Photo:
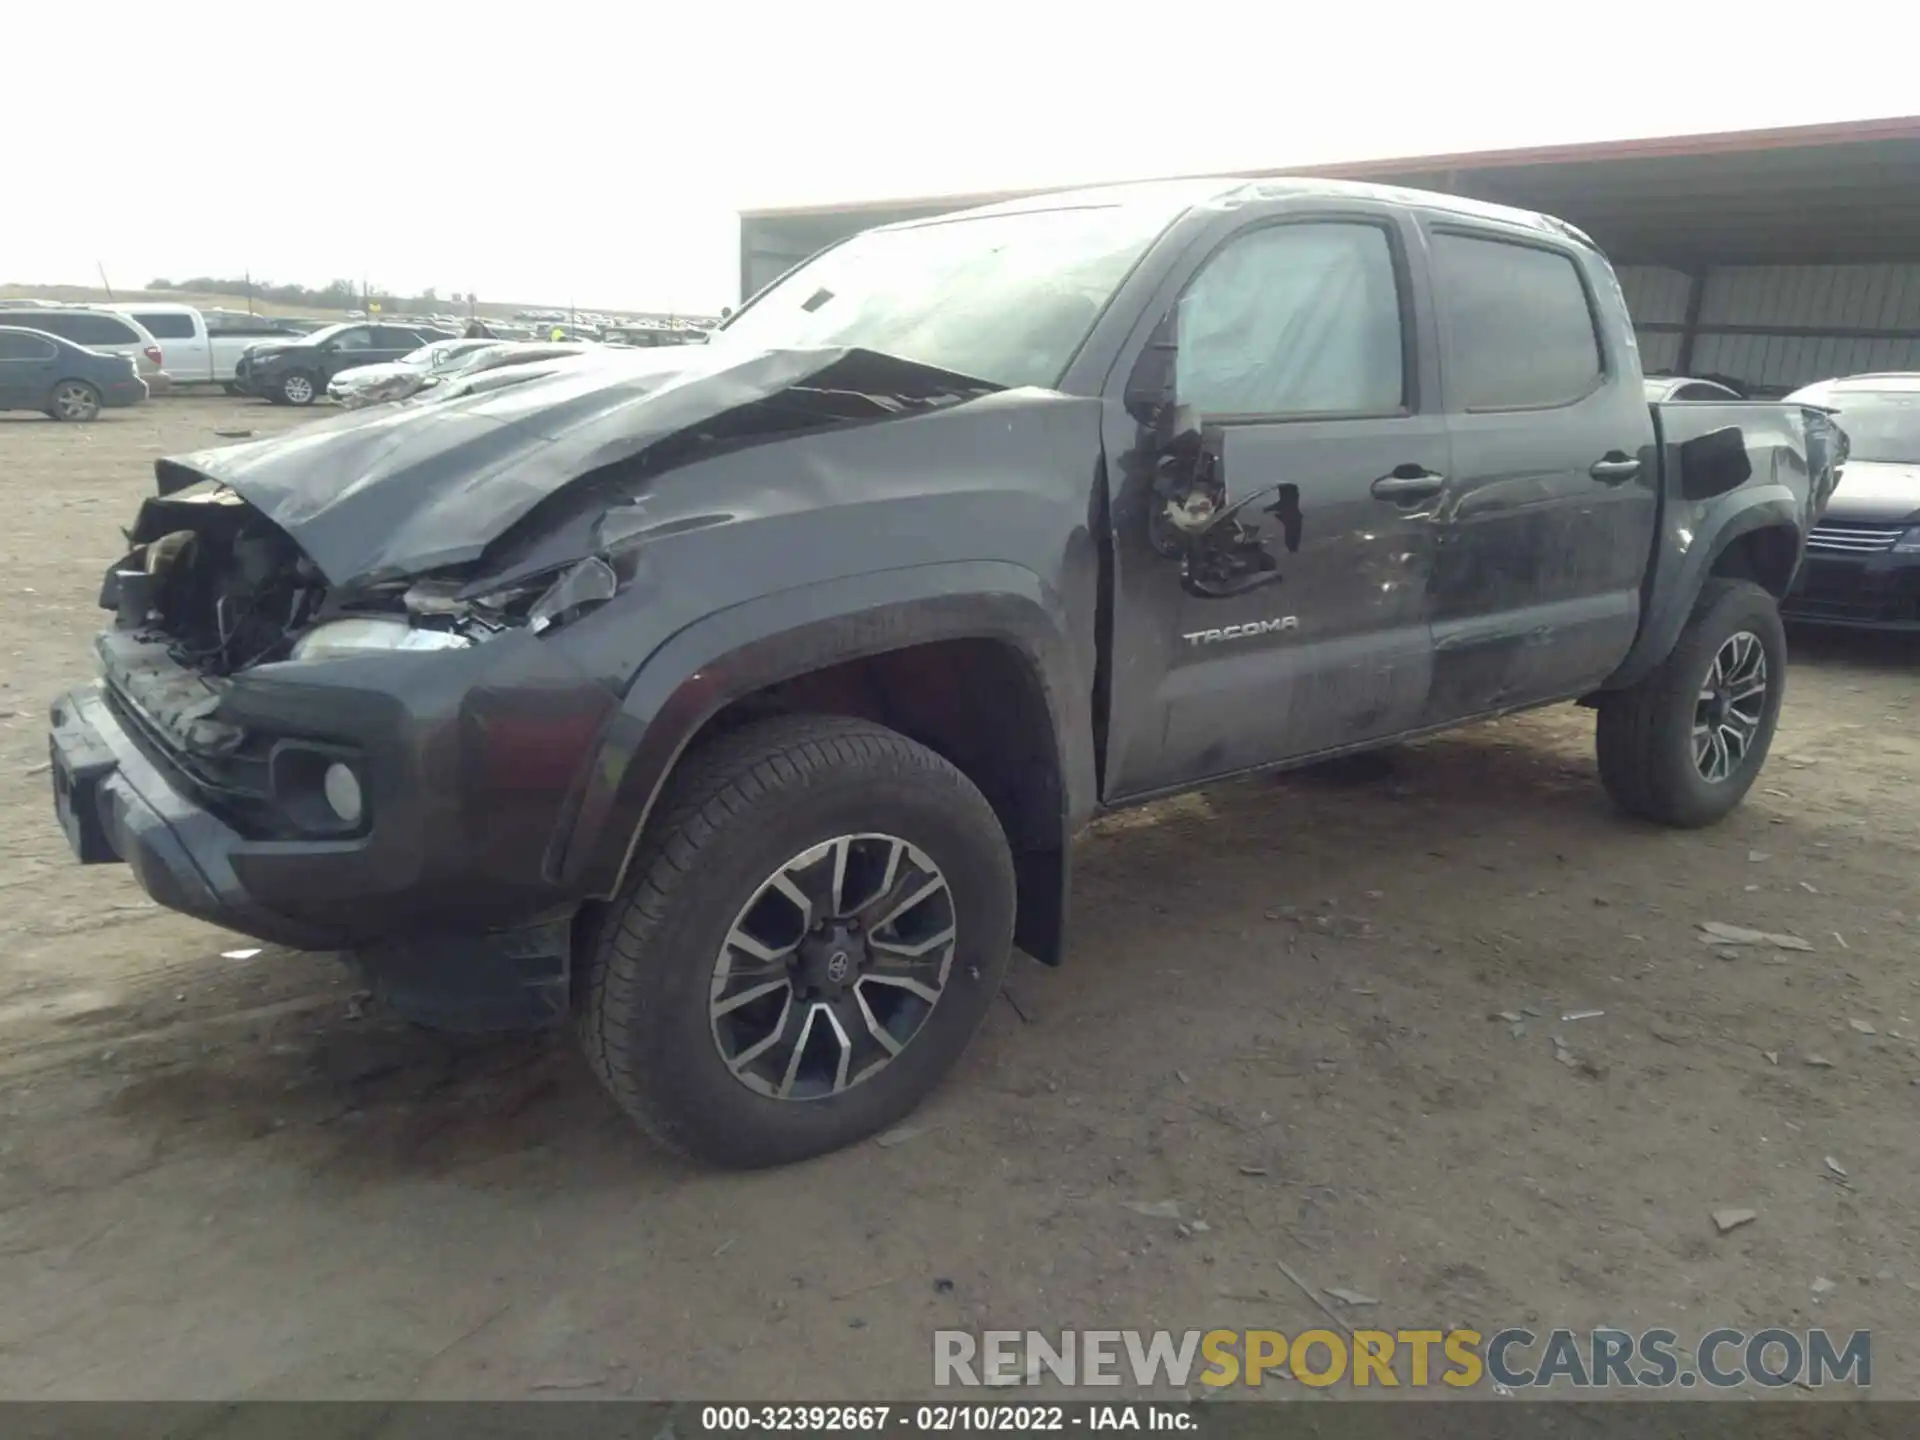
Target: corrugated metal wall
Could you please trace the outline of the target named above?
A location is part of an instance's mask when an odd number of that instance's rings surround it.
[[[1696,298],[1694,277],[1678,270],[1647,266],[1622,267],[1620,280],[1638,329],[1644,369],[1716,376],[1737,380],[1759,393],[1776,394],[1831,376],[1885,370],[1920,370],[1920,263],[1896,264],[1712,267],[1703,272],[1704,285]]]

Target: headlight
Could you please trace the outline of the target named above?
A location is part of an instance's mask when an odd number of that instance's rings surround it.
[[[1907,529],[1894,544],[1893,549],[1894,553],[1920,553],[1920,526],[1914,526]]]
[[[400,618],[364,617],[337,620],[318,625],[295,643],[290,656],[293,660],[323,659],[330,656],[378,651],[413,651],[467,648],[471,643],[466,637],[446,631],[414,627]]]

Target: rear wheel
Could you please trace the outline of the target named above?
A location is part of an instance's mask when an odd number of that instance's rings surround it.
[[[792,1162],[845,1146],[892,1124],[913,1109],[950,1069],[982,1020],[1010,962],[1014,877],[1005,837],[990,806],[966,777],[931,751],[880,725],[840,717],[800,716],[756,722],[724,736],[683,763],[632,861],[633,887],[611,907],[579,976],[578,1018],[586,1057],[619,1104],[658,1141],[713,1163],[745,1167]]]
[[[318,387],[314,377],[303,371],[288,372],[278,387],[278,393],[285,403],[296,406],[310,406],[318,396]]]
[[[65,422],[89,422],[97,418],[102,402],[100,392],[89,383],[78,380],[63,380],[55,385],[49,400],[47,413],[54,419]]]
[[[1616,804],[1630,813],[1678,827],[1696,827],[1717,821],[1739,804],[1759,774],[1775,730],[1783,692],[1787,656],[1784,633],[1774,596],[1748,581],[1709,580],[1667,661],[1635,686],[1604,696],[1599,706],[1596,739],[1601,780]]]

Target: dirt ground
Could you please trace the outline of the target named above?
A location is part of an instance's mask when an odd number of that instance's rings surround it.
[[[216,444],[216,428],[285,429],[303,417],[246,402],[178,398],[75,427],[1,414],[0,919],[0,1397],[896,1397],[928,1393],[935,1327],[1308,1327],[1324,1319],[1282,1271],[1378,1298],[1352,1318],[1384,1327],[1829,1325],[1875,1330],[1874,1393],[1920,1396],[1918,939],[1920,645],[1797,635],[1791,692],[1763,787],[1722,827],[1677,835],[1619,820],[1597,790],[1587,713],[1569,708],[1475,729],[1331,773],[1243,782],[1103,822],[1078,854],[1073,955],[1057,972],[1023,962],[961,1070],[916,1118],[917,1137],[767,1174],[711,1174],[659,1155],[621,1121],[564,1041],[448,1041],[363,1012],[335,959],[264,948],[152,907],[120,867],[77,867],[51,815],[43,728],[48,699],[88,675],[97,586],[161,454]],[[1811,952],[1703,944],[1704,920],[1804,936]],[[1756,1222],[1719,1236],[1709,1212],[1756,1209]],[[1172,1199],[1183,1223],[1127,1208]]]

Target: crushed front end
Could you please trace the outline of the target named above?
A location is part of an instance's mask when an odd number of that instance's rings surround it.
[[[211,483],[145,501],[125,555],[108,570],[99,600],[114,618],[95,641],[100,678],[54,702],[50,742],[56,811],[82,863],[126,862],[159,903],[256,937],[305,949],[352,949],[406,1014],[454,1029],[514,1028],[558,1019],[565,1012],[571,898],[554,881],[554,850],[616,696],[541,637],[616,594],[616,567],[598,556],[471,598],[460,575],[439,574],[336,589],[290,537],[233,491]]]

